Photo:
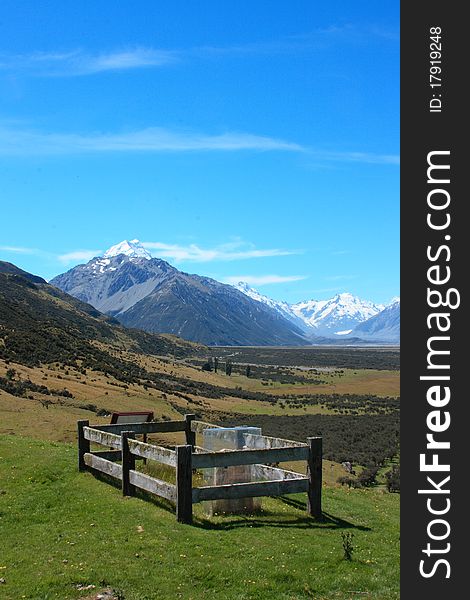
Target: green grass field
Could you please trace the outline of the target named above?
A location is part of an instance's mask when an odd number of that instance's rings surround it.
[[[139,498],[122,498],[120,490],[86,473],[77,473],[75,446],[57,442],[46,442],[4,434],[0,439],[0,528],[1,532],[0,571],[0,598],[7,600],[32,599],[36,600],[89,598],[103,587],[112,587],[120,600],[215,599],[315,600],[372,598],[376,600],[398,599],[399,595],[399,496],[378,490],[349,490],[341,488],[324,488],[324,521],[320,523],[306,516],[304,495],[265,500],[261,514],[246,517],[223,516],[205,519],[200,506],[196,506],[194,526],[178,524],[171,509],[157,501]],[[352,562],[343,559],[341,532],[353,532],[354,553]],[[97,586],[84,592],[78,589],[90,585]]]

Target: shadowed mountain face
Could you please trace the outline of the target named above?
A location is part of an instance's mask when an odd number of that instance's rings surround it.
[[[96,344],[100,342],[117,350],[129,350],[148,354],[185,356],[190,354],[196,349],[189,343],[122,327],[116,320],[102,314],[93,307],[63,292],[40,278],[25,272],[11,264],[0,261],[0,358],[7,359],[30,366],[57,361],[62,363],[75,364],[80,360],[82,364],[105,371],[127,370],[132,367]]]
[[[400,302],[398,301],[392,304],[376,315],[356,326],[352,334],[366,340],[381,341],[388,342],[399,343],[400,339]]]
[[[85,265],[80,265],[53,279],[51,283],[66,292],[92,305],[99,310],[113,316],[127,327],[133,327],[156,333],[172,333],[185,339],[209,345],[301,345],[307,343],[302,333],[295,325],[284,318],[276,311],[248,297],[233,287],[205,277],[183,273],[162,260],[129,254],[110,255],[109,250],[104,257],[94,258]]]

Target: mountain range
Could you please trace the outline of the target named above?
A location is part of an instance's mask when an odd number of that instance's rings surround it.
[[[251,298],[272,308],[301,328],[307,336],[325,336],[329,337],[342,336],[346,337],[354,332],[358,325],[380,314],[386,307],[382,305],[363,300],[349,293],[340,293],[327,300],[311,300],[290,304],[286,302],[273,300],[243,282],[239,282],[235,287]],[[377,327],[374,332],[380,334],[380,327]]]
[[[122,242],[109,249],[105,254],[52,279],[50,283],[67,293],[93,306],[100,311],[114,317],[125,326],[138,328],[153,333],[170,333],[186,339],[209,345],[302,345],[306,343],[302,330],[273,310],[261,303],[253,301],[234,287],[209,278],[183,273],[163,260],[145,255],[145,250],[136,240]]]
[[[328,300],[312,300],[291,304],[271,299],[242,282],[234,286],[222,283],[210,278],[182,272],[161,259],[152,257],[138,240],[126,240],[112,247],[103,254],[52,279],[51,284],[119,321],[123,325],[155,333],[170,333],[192,341],[210,345],[302,345],[314,343],[399,343],[399,300],[388,306],[378,305],[346,293],[339,294]]]

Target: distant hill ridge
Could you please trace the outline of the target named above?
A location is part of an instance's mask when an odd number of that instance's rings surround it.
[[[10,263],[0,261],[0,358],[35,367],[42,363],[58,362],[89,367],[111,373],[115,373],[121,378],[136,368],[131,363],[120,359],[111,351],[129,350],[134,352],[161,355],[188,356],[196,350],[195,345],[185,341],[125,328],[116,320],[102,314],[93,307],[74,298],[49,284],[43,279],[21,270]],[[109,347],[109,351],[97,346],[98,341]]]
[[[11,263],[3,261],[0,261],[0,273],[19,276],[33,283],[44,284],[48,283],[44,279],[38,276],[29,273],[21,269],[15,265]]]

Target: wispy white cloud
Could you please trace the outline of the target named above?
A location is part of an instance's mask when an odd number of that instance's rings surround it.
[[[57,257],[58,260],[63,263],[69,263],[79,261],[88,261],[97,256],[100,256],[102,252],[101,250],[76,250],[71,252],[59,255]]]
[[[380,154],[364,152],[356,152],[352,151],[348,152],[335,152],[320,150],[311,148],[308,150],[313,159],[320,161],[347,162],[373,164],[400,165],[400,156],[397,154]]]
[[[92,54],[80,50],[52,53],[40,52],[24,55],[0,55],[0,70],[26,73],[36,76],[56,77],[89,75],[109,71],[123,71],[132,69],[164,66],[178,61],[178,53],[174,51],[141,47],[137,48]]]
[[[36,248],[2,245],[0,247],[0,251],[17,254],[38,256],[48,260],[58,261],[64,264],[80,261],[87,261],[96,256],[101,255],[101,250],[77,250],[62,254],[58,254],[40,249]]]
[[[157,256],[161,258],[165,258],[179,262],[196,262],[229,261],[268,257],[283,256],[297,254],[301,252],[279,249],[256,249],[254,245],[241,241],[229,243],[211,248],[203,248],[196,244],[183,245],[158,242],[142,242],[143,246]]]
[[[272,137],[243,132],[228,132],[220,134],[210,134],[184,130],[173,130],[161,127],[150,127],[136,131],[117,133],[104,132],[86,133],[68,133],[46,132],[9,125],[0,126],[0,155],[15,156],[90,154],[145,152],[211,152],[258,151],[283,151],[300,153],[317,161],[332,162],[351,162],[373,164],[399,165],[400,160],[398,155],[378,154],[359,152],[334,152],[311,148],[294,142]]]
[[[113,70],[124,70],[137,68],[161,66],[176,62],[178,60],[176,52],[170,51],[141,48],[136,50],[118,52],[93,56],[84,61],[88,72],[99,72]]]
[[[302,276],[294,275],[290,276],[270,275],[262,275],[258,276],[246,275],[237,275],[233,276],[228,276],[224,278],[224,282],[233,285],[242,282],[252,285],[261,286],[271,284],[278,284],[297,281],[307,279],[307,276]]]
[[[240,151],[244,150],[261,151],[305,151],[301,145],[275,138],[240,132],[231,132],[215,135],[186,131],[175,131],[158,127],[152,127],[132,132],[120,133],[90,133],[86,134],[70,133],[51,133],[0,126],[0,154],[16,156],[33,155],[57,155],[87,153],[131,152],[177,152],[200,151]]]
[[[334,45],[353,43],[368,43],[375,38],[381,40],[385,39],[397,42],[399,38],[398,32],[394,30],[388,30],[374,25],[360,27],[351,23],[339,24],[334,24],[302,33],[269,40],[258,40],[241,44],[233,44],[229,46],[205,46],[186,50],[185,54],[204,57],[240,55],[267,55],[296,53],[313,51],[318,52],[329,48]]]
[[[5,246],[0,246],[0,251],[9,252],[19,254],[35,254],[39,251],[37,249],[24,247],[12,246],[7,246],[9,245]]]
[[[96,256],[100,256],[102,250],[75,250],[66,254],[57,254],[36,248],[27,248],[23,246],[0,246],[0,251],[7,252],[11,252],[15,254],[27,254],[65,263],[74,262],[82,260],[87,260],[87,261]]]
[[[284,256],[302,254],[300,250],[288,250],[275,248],[267,249],[258,249],[251,243],[241,240],[237,240],[232,242],[210,248],[203,248],[196,244],[183,245],[158,242],[143,242],[142,244],[153,256],[173,261],[177,263],[191,262],[193,263],[226,262],[259,258]],[[98,249],[79,249],[61,254],[57,254],[38,249],[14,246],[0,246],[0,251],[22,254],[27,254],[47,257],[49,259],[65,264],[81,262],[86,262],[97,256],[102,256],[103,251]]]
[[[367,42],[373,38],[398,42],[399,32],[374,25],[361,28],[354,24],[346,23],[317,29],[298,34],[275,39],[259,40],[224,46],[207,46],[173,49],[161,49],[143,46],[122,48],[92,53],[82,49],[58,52],[35,52],[27,54],[0,54],[0,70],[43,77],[56,77],[81,76],[113,71],[117,72],[152,67],[161,67],[187,60],[249,55],[264,55],[285,54],[323,50],[337,44]]]

